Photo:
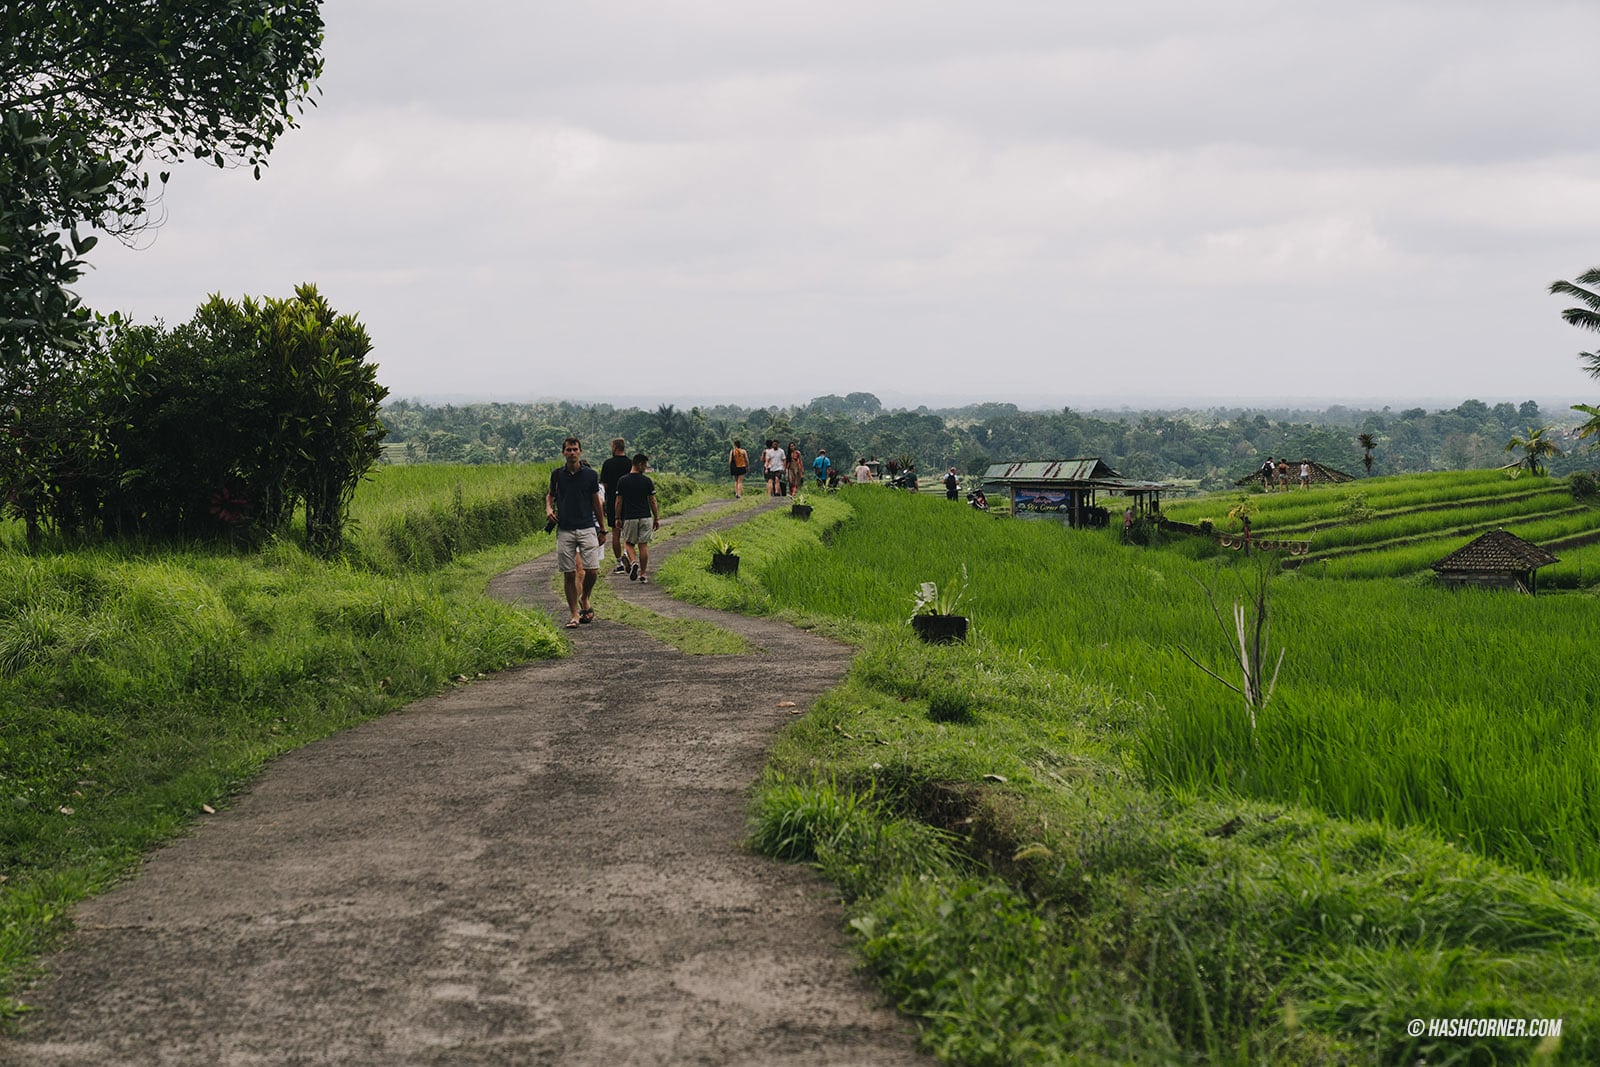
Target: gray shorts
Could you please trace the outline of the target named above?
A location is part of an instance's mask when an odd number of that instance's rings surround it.
[[[592,526],[578,530],[559,530],[556,537],[558,571],[562,573],[574,573],[577,568],[576,563],[580,550],[584,567],[589,570],[598,570],[602,558],[601,547],[597,529]]]
[[[654,521],[651,517],[641,519],[624,519],[622,526],[622,538],[625,543],[634,545],[647,544],[653,539]]]

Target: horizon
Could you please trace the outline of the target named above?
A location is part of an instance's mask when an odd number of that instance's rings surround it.
[[[1336,408],[1380,412],[1386,408],[1397,411],[1421,407],[1430,412],[1451,410],[1472,399],[1487,404],[1536,402],[1544,414],[1569,411],[1573,403],[1592,403],[1592,398],[1567,399],[1533,395],[1500,396],[1490,395],[1462,396],[1318,397],[1270,396],[1227,399],[1220,397],[1138,397],[1114,395],[1036,398],[1029,402],[993,397],[965,397],[948,394],[919,394],[851,389],[873,395],[880,401],[883,411],[952,410],[988,403],[1013,404],[1022,412],[1054,412],[1066,408],[1081,412],[1121,412],[1208,411],[1227,409],[1323,412]],[[595,395],[580,397],[459,393],[455,394],[402,395],[393,392],[384,400],[385,405],[404,401],[421,406],[566,403],[578,406],[605,404],[618,409],[651,409],[664,405],[682,407],[803,408],[827,395],[845,396],[849,393],[814,394],[803,399],[775,399],[745,394],[711,396],[686,394],[649,396]]]

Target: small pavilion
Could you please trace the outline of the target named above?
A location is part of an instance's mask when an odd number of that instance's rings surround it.
[[[1296,486],[1299,484],[1299,469],[1302,461],[1309,465],[1309,484],[1327,484],[1354,481],[1354,476],[1315,461],[1305,460],[1296,460],[1289,464],[1288,484]],[[1243,477],[1235,480],[1234,485],[1242,487],[1257,484],[1269,489],[1272,484],[1265,471],[1259,467]]]
[[[1111,513],[1097,501],[1099,493],[1127,496],[1137,515],[1159,513],[1161,491],[1174,489],[1174,485],[1126,478],[1096,457],[1054,461],[1027,461],[990,465],[983,478],[983,484],[1000,488],[1009,495],[1013,516],[1028,518],[1051,518],[1076,528],[1108,525]]]
[[[1440,583],[1447,586],[1473,585],[1482,587],[1514,589],[1531,594],[1536,590],[1535,574],[1540,567],[1559,562],[1559,558],[1539,547],[1501,528],[1484,534],[1432,565]]]

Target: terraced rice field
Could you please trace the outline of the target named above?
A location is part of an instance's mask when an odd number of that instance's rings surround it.
[[[1486,531],[1502,528],[1559,556],[1561,563],[1540,570],[1538,578],[1542,590],[1590,588],[1600,583],[1600,508],[1574,500],[1567,481],[1525,476],[1514,478],[1502,469],[1379,478],[1277,493],[1221,493],[1173,502],[1164,509],[1169,519],[1194,524],[1209,520],[1219,533],[1239,533],[1242,524],[1227,513],[1242,501],[1250,504],[1253,534],[1260,539],[1309,541],[1308,553],[1285,562],[1314,576],[1333,578],[1396,578],[1428,575],[1432,564]]]

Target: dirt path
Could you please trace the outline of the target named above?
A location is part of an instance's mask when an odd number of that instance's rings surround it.
[[[851,968],[837,902],[810,870],[769,862],[742,850],[748,786],[758,774],[766,745],[791,714],[779,701],[810,702],[844,672],[850,649],[780,624],[678,606],[658,588],[606,577],[618,594],[664,613],[714,617],[764,650],[751,656],[688,656],[606,619],[571,633],[574,655],[497,674],[280,758],[234,806],[150,858],[138,877],[81,906],[70,947],[47,962],[52,977],[27,999],[36,1008],[19,1036],[0,1040],[0,1065],[233,1064],[920,1064],[910,1029]],[[566,613],[551,590],[553,553],[494,580],[492,594]]]

